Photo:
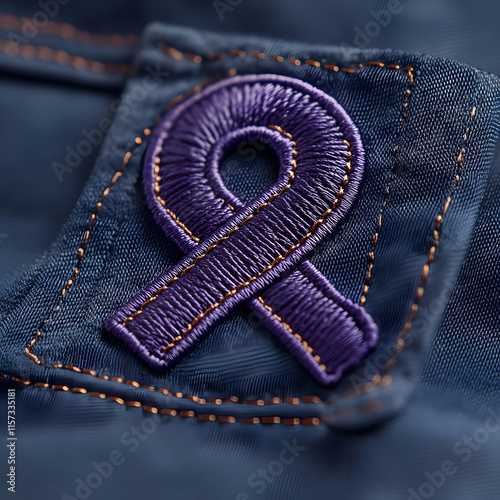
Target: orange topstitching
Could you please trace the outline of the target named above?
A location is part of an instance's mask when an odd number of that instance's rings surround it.
[[[96,34],[76,29],[75,27],[67,23],[61,23],[48,20],[40,23],[33,19],[19,18],[10,14],[0,13],[0,28],[9,31],[13,31],[22,32],[24,27],[31,23],[42,35],[54,36],[83,43],[89,43],[97,45],[126,46],[133,46],[137,44],[139,40],[137,36],[133,35],[101,34]]]
[[[443,217],[449,208],[451,200],[451,194],[447,199],[436,221],[434,232],[434,243],[428,253],[428,259],[422,270],[421,283],[417,291],[410,313],[410,317],[400,333],[396,344],[397,352],[389,361],[383,371],[384,375],[375,375],[370,381],[360,384],[351,390],[344,392],[341,396],[345,398],[350,398],[362,392],[370,391],[373,387],[390,385],[392,379],[387,373],[394,365],[405,344],[404,339],[411,328],[418,309],[418,305],[423,295],[430,264],[434,261],[434,255],[439,238],[439,233]],[[167,54],[176,59],[185,58],[189,59],[196,63],[202,63],[203,57],[177,51],[173,53],[177,49],[161,47]],[[402,69],[397,65],[386,65],[377,61],[356,65],[356,67],[375,66],[391,69]],[[35,362],[42,363],[39,359],[29,351],[41,334],[39,330],[24,352]],[[457,174],[454,184],[453,189],[457,187],[459,179],[459,173],[465,151],[465,145],[459,153],[457,160]],[[61,293],[61,298],[71,286],[76,277],[79,264],[77,263],[77,267]],[[407,115],[409,99],[409,93],[407,89],[405,97],[402,120],[399,125],[400,127]],[[414,73],[412,68],[402,68],[408,74],[410,89],[414,84]],[[470,124],[477,108],[474,108],[470,116],[470,121],[464,139],[464,145],[469,135]],[[79,368],[66,365],[58,364],[57,368],[72,369],[76,371],[84,371]],[[214,54],[206,58],[209,61],[217,60],[226,55]],[[247,55],[241,51],[230,51],[229,55],[243,57]],[[269,59],[279,62],[285,61],[284,57],[272,55]],[[339,71],[338,66],[322,65],[325,69]],[[296,66],[302,63],[296,59],[285,59]],[[173,99],[170,105],[174,105],[188,95]],[[249,57],[263,58],[261,53],[255,54],[250,52]],[[78,262],[83,254],[81,245],[77,253]],[[355,70],[347,68],[342,68],[345,72],[353,74]],[[319,397],[313,401],[318,404],[323,402]],[[86,231],[84,239],[85,244],[90,231]],[[93,376],[107,377],[96,374]],[[58,305],[54,311],[59,310]],[[110,185],[105,191],[109,191]],[[128,152],[126,156],[132,153]],[[92,217],[96,218],[94,213]]]
[[[70,66],[78,70],[87,70],[97,73],[116,73],[124,75],[130,75],[132,66],[124,64],[103,63],[95,60],[89,60],[82,57],[72,55],[62,50],[54,49],[44,46],[35,46],[27,44],[19,44],[4,40],[0,40],[0,51],[10,56],[26,59],[37,59],[45,61],[51,61],[57,64],[65,66]]]

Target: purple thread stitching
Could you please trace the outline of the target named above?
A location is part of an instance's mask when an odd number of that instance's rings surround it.
[[[165,273],[107,321],[107,327],[124,340],[147,361],[157,368],[164,369],[178,361],[183,354],[206,333],[215,322],[229,312],[237,303],[251,299],[252,307],[261,314],[272,331],[294,352],[301,363],[322,383],[329,384],[339,379],[345,369],[356,365],[376,343],[377,329],[370,317],[364,310],[339,294],[326,280],[319,279],[320,273],[310,264],[301,264],[299,270],[304,282],[303,291],[320,290],[323,297],[328,297],[326,312],[342,320],[342,326],[346,325],[346,318],[353,317],[365,320],[352,324],[346,329],[339,328],[339,325],[330,332],[330,338],[324,339],[328,330],[317,330],[322,334],[317,338],[322,341],[319,348],[326,352],[343,351],[346,356],[339,358],[333,366],[329,366],[329,373],[322,371],[309,353],[297,350],[297,340],[272,319],[272,314],[264,308],[261,303],[252,298],[258,291],[253,292],[256,287],[252,286],[242,291],[239,301],[229,299],[223,304],[206,320],[201,322],[201,328],[196,326],[191,330],[192,334],[183,338],[168,352],[162,354],[160,344],[165,343],[165,339],[172,339],[172,335],[165,327],[185,322],[186,318],[176,318],[172,311],[165,312],[161,307],[169,305],[163,296],[159,295],[154,310],[155,314],[146,318],[142,314],[138,317],[140,321],[135,320],[125,327],[122,323],[131,314],[146,300],[154,294],[158,289],[192,263],[195,258],[203,253],[211,244],[243,221],[245,217],[253,212],[256,207],[278,192],[286,185],[290,167],[291,151],[289,145],[279,133],[264,127],[260,122],[264,118],[257,113],[263,108],[263,101],[268,105],[266,121],[287,129],[287,125],[298,132],[297,139],[298,149],[304,154],[304,149],[311,157],[307,158],[309,171],[297,168],[297,181],[303,188],[298,199],[312,211],[322,210],[318,203],[320,197],[314,191],[319,185],[314,186],[314,177],[321,174],[320,163],[324,171],[323,158],[310,148],[301,148],[301,144],[307,145],[313,139],[318,140],[318,135],[311,137],[311,130],[308,131],[308,121],[297,121],[297,108],[303,113],[306,108],[308,118],[321,118],[320,123],[313,123],[314,127],[323,126],[319,131],[320,137],[335,138],[335,147],[331,144],[321,152],[327,159],[328,180],[338,189],[339,175],[344,173],[344,169],[340,167],[340,163],[345,163],[346,150],[340,146],[343,136],[350,142],[352,151],[352,168],[350,185],[345,187],[345,193],[340,203],[338,213],[332,215],[331,220],[326,223],[295,253],[299,255],[287,258],[284,263],[276,265],[268,274],[270,278],[260,279],[259,290],[269,289],[264,293],[273,297],[272,291],[274,287],[267,287],[284,273],[291,271],[290,264],[297,265],[314,247],[319,240],[338,227],[341,218],[345,217],[356,196],[362,174],[363,152],[359,134],[347,115],[333,99],[312,86],[295,79],[273,75],[236,77],[211,86],[172,110],[156,130],[149,148],[144,173],[145,186],[147,199],[157,221],[162,226],[169,236],[173,237],[185,251],[193,250],[176,266]],[[241,207],[241,202],[224,188],[217,171],[218,162],[228,148],[238,140],[244,138],[259,138],[267,143],[275,141],[282,168],[278,182],[246,207]],[[154,191],[154,162],[162,144],[167,144],[167,152],[161,151],[162,163],[162,182],[161,187],[163,199],[167,199],[170,206],[182,214],[182,220],[190,227],[202,228],[208,226],[217,230],[198,245],[184,233],[180,229],[157,200]],[[196,268],[194,283],[192,279],[186,288],[173,294],[181,304],[190,303],[193,294],[213,296],[220,291],[211,289],[215,277],[213,269],[204,269],[211,272],[207,283],[207,274],[196,275],[203,263]],[[230,110],[238,106],[232,106],[227,102],[228,94],[235,89],[240,89],[240,97],[246,97],[246,105],[251,107],[252,114],[248,115],[245,106],[236,117],[227,116]],[[234,205],[242,208],[240,213],[233,217],[226,207],[220,205],[220,193],[230,199]],[[275,106],[274,111],[269,113],[269,104],[272,99],[272,90],[279,94],[282,101],[288,100],[289,107],[285,106],[281,109]],[[179,181],[188,187],[189,196],[193,197],[197,208],[190,211],[185,210],[187,200],[179,186]],[[273,301],[273,309],[283,311],[282,313],[293,316],[292,312],[286,310],[287,294],[281,295],[285,303]],[[293,320],[299,327],[303,327],[308,338],[312,338],[307,329],[309,323],[299,316]],[[204,131],[205,137],[201,139],[197,136],[196,126],[201,124],[206,127]],[[241,280],[238,274],[241,270],[234,266],[224,270],[230,275],[235,274]],[[173,156],[177,169],[173,172],[168,170],[169,166],[167,160]],[[217,126],[222,127],[227,121],[234,130],[216,131]],[[335,341],[343,333],[347,346],[336,345]],[[251,231],[246,241],[237,241],[244,249],[254,235]],[[328,192],[326,198],[331,200],[333,192],[320,184],[319,187]],[[260,243],[273,246],[271,231],[266,241]],[[187,127],[185,131],[178,122],[187,117]],[[228,256],[234,258],[234,254],[225,252],[223,263],[227,264]],[[165,292],[170,293],[179,281],[175,281]],[[175,135],[180,137],[181,145],[176,148]],[[233,243],[226,240],[217,250]],[[218,110],[225,116],[221,117],[212,114]],[[231,252],[241,252],[241,248],[231,248]],[[306,217],[308,210],[295,216]],[[316,199],[311,200],[311,185]],[[290,115],[289,120],[283,119],[283,113]],[[320,113],[327,108],[332,114]],[[149,331],[154,331],[158,334],[152,337]],[[214,108],[213,100],[220,102]],[[170,188],[165,195],[165,185]],[[186,145],[188,138],[194,141]],[[204,206],[200,209],[199,204],[204,201]],[[206,105],[210,97],[212,97],[212,102]],[[244,254],[240,264],[245,262]],[[204,257],[210,264],[210,257]],[[239,105],[245,100],[240,98]],[[259,213],[256,217],[264,218]],[[202,107],[201,116],[200,111],[199,103]],[[205,124],[202,119],[209,120]],[[307,171],[302,176],[302,170]],[[246,229],[240,229],[241,234]],[[153,306],[147,306],[151,311]],[[285,226],[284,230],[291,230]],[[204,154],[199,153],[200,148]],[[270,213],[271,208],[266,207]],[[229,283],[223,283],[228,287]],[[275,203],[279,205],[280,200]],[[344,335],[347,330],[348,335]]]
[[[370,349],[374,348],[378,339],[378,330],[371,317],[363,308],[338,292],[313,264],[305,260],[297,270],[264,292],[262,297],[278,316],[287,319],[286,323],[297,326],[296,330],[309,345],[314,346],[314,352],[319,354],[323,363],[331,369],[320,379],[326,385],[335,382],[348,370],[357,366]],[[286,330],[258,300],[250,303],[253,310],[267,312],[263,323],[276,333],[276,329]],[[313,320],[306,329],[297,313],[297,302],[308,307],[308,318]],[[345,342],[349,336],[349,341],[357,344],[356,350],[331,349],[330,338],[334,338],[336,345]],[[287,336],[287,346],[292,352],[296,351],[299,356],[303,348],[302,343],[292,336]],[[317,369],[317,364],[312,356],[305,356],[301,363],[310,370]],[[360,331],[361,336],[353,336],[352,331]],[[303,296],[311,296],[305,305]]]

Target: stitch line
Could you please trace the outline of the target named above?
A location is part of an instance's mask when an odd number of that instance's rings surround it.
[[[215,309],[240,290],[248,286],[254,281],[268,272],[276,265],[287,257],[303,244],[313,235],[316,230],[336,209],[344,193],[344,189],[348,182],[351,166],[350,155],[348,155],[348,159],[346,163],[346,173],[344,176],[340,190],[332,204],[311,227],[308,233],[302,237],[299,243],[293,245],[284,253],[280,255],[270,264],[257,274],[253,276],[245,282],[240,284],[206,309],[206,310],[197,316],[188,326],[182,334],[174,339],[162,352],[163,354],[168,351],[171,347],[183,337],[201,320],[208,314]],[[350,154],[350,146],[347,140],[343,140],[346,145]],[[271,199],[265,205],[271,203]],[[229,238],[231,232],[227,233]],[[281,192],[274,196],[279,196]],[[254,214],[258,211],[261,205]]]
[[[70,392],[76,394],[87,394],[101,400],[108,400],[124,406],[135,408],[142,408],[145,412],[171,416],[179,416],[183,418],[196,418],[201,422],[237,423],[246,424],[278,424],[299,426],[316,426],[323,423],[321,417],[316,416],[303,418],[295,417],[265,416],[241,417],[237,417],[230,415],[218,415],[207,413],[199,413],[192,410],[178,410],[170,408],[165,408],[149,405],[143,402],[134,400],[125,400],[117,396],[109,396],[108,394],[100,392],[89,392],[88,388],[80,387],[72,387],[68,385],[56,384],[50,384],[43,382],[34,382],[22,379],[12,376],[0,376],[1,381],[10,379],[26,387],[30,386],[41,389],[43,388],[50,389],[61,392]],[[329,420],[336,415],[335,413],[329,416]]]
[[[70,66],[78,70],[87,70],[97,73],[116,73],[124,75],[130,75],[132,69],[130,65],[105,63],[94,60],[90,60],[79,56],[72,55],[65,51],[44,46],[34,46],[27,44],[14,43],[4,40],[0,40],[0,51],[9,56],[25,59],[37,59],[45,61],[51,61],[57,64],[65,66]]]
[[[269,55],[261,52],[248,52],[236,49],[230,50],[226,53],[219,52],[204,57],[200,55],[196,55],[189,53],[182,52],[161,42],[157,47],[164,53],[176,60],[188,59],[198,64],[205,62],[212,62],[229,57],[242,58],[250,57],[262,60],[268,59],[279,63],[287,62],[295,66],[299,66],[303,64],[309,65],[315,67],[321,67],[330,71],[337,72],[342,71],[350,74],[355,73],[356,69],[350,68],[340,67],[336,65],[323,64],[319,61],[308,59],[304,61],[296,58],[289,57],[285,59],[283,56],[273,54]],[[385,64],[379,61],[368,61],[370,62],[353,64],[358,68],[368,67],[373,66],[399,70],[401,67],[395,64]]]
[[[323,417],[314,416],[310,417],[251,416],[243,417],[237,417],[230,415],[216,415],[212,413],[199,413],[192,410],[180,410],[149,405],[137,400],[126,400],[117,396],[113,396],[100,392],[89,392],[87,388],[56,384],[49,384],[45,382],[34,382],[21,379],[17,377],[1,375],[0,380],[11,380],[26,387],[30,386],[39,389],[49,389],[59,392],[66,392],[74,394],[85,394],[103,401],[108,400],[124,407],[139,408],[149,413],[171,416],[179,416],[184,419],[191,418],[197,418],[199,422],[216,422],[224,424],[232,424],[239,423],[245,425],[253,425],[262,424],[267,425],[304,426],[316,426],[330,423],[336,420],[343,419],[354,414],[359,413],[366,416],[378,411],[383,403],[382,399],[366,403],[357,407],[344,408]]]
[[[304,348],[313,358],[319,365],[320,368],[324,371],[328,370],[327,369],[326,365],[322,363],[321,358],[318,354],[313,354],[314,350],[307,342],[302,339],[302,336],[295,332],[291,326],[281,318],[278,314],[274,313],[272,307],[265,303],[264,299],[260,295],[258,298],[259,301],[264,307],[267,310],[271,313],[273,318],[282,324],[288,332],[294,336],[301,344]]]
[[[436,218],[433,233],[434,241],[428,252],[427,260],[423,267],[419,286],[410,310],[410,316],[399,334],[396,344],[396,353],[389,359],[381,373],[385,373],[385,375],[375,375],[370,381],[360,384],[342,394],[343,398],[353,397],[361,392],[366,392],[371,390],[376,386],[381,384],[387,386],[392,383],[392,379],[388,374],[389,370],[395,365],[399,357],[405,346],[405,339],[412,327],[419,308],[419,304],[424,294],[430,268],[435,258],[435,253],[440,240],[440,233],[443,220],[450,206],[453,193],[459,184],[463,158],[465,151],[465,147],[470,134],[472,121],[476,113],[476,107],[474,106],[470,114],[467,127],[463,137],[463,145],[457,157],[456,164],[456,173],[451,191],[447,197],[443,206],[440,212]]]
[[[375,262],[375,252],[383,219],[383,215],[385,211],[388,201],[393,180],[394,168],[394,164],[390,172],[388,182],[385,189],[385,197],[382,205],[380,209],[376,225],[376,229],[371,241],[371,250],[368,255],[368,266],[365,275],[364,284],[360,301],[360,305],[364,307],[367,299],[367,295],[370,288],[370,283]],[[410,67],[405,67],[404,70],[407,74],[409,79],[409,86],[405,93],[405,99],[402,116],[398,129],[400,131],[406,119],[411,93],[414,83],[414,69]],[[394,159],[397,150],[397,146],[395,146],[392,151]]]
[[[283,130],[282,128],[276,125],[268,125],[268,127],[278,131],[291,140],[293,151],[292,168],[289,173],[289,183],[282,188],[279,192],[270,196],[268,200],[257,207],[255,211],[244,219],[241,223],[230,230],[226,236],[220,238],[213,244],[201,255],[195,258],[192,264],[186,267],[178,276],[174,277],[156,291],[152,296],[142,303],[140,307],[132,314],[127,317],[121,324],[125,326],[141,314],[146,306],[156,300],[160,295],[164,291],[174,282],[182,277],[193,268],[201,260],[219,245],[242,227],[252,218],[260,212],[263,208],[271,203],[276,198],[282,194],[291,187],[295,177],[295,171],[297,167],[296,159],[297,155],[296,148],[296,143],[291,135]],[[164,200],[160,198],[157,189],[158,184],[161,180],[159,173],[159,164],[161,160],[158,156],[155,160],[156,165],[155,170],[156,179],[155,184],[155,193],[161,204],[164,206]],[[177,218],[173,218],[174,222],[184,229],[196,241],[201,241],[194,236],[188,228]]]
[[[63,369],[92,376],[102,380],[115,382],[132,386],[137,388],[141,388],[153,392],[159,392],[165,395],[173,396],[179,399],[187,399],[200,405],[211,404],[219,405],[223,403],[229,403],[241,405],[255,405],[260,406],[269,405],[273,405],[281,403],[296,404],[302,403],[311,404],[322,404],[329,405],[331,402],[327,400],[323,400],[317,396],[289,397],[281,397],[273,396],[266,400],[262,399],[251,400],[247,399],[242,400],[235,396],[230,396],[223,398],[203,398],[193,395],[187,395],[180,392],[173,392],[161,387],[143,386],[138,382],[134,380],[125,380],[121,377],[100,374],[93,370],[88,369],[84,369],[71,365],[59,363],[53,363],[48,365],[56,369]]]
[[[182,228],[187,235],[194,241],[199,244],[200,239],[192,233],[192,232],[175,214],[171,209],[167,208],[165,200],[161,197],[160,192],[160,187],[159,183],[161,182],[160,169],[160,165],[159,165],[161,161],[160,157],[156,157],[154,170],[155,176],[154,191],[159,202],[165,209],[168,214],[177,225]]]
[[[192,232],[188,229],[186,225],[179,220],[179,219],[170,209],[166,208],[166,212],[169,214],[176,224],[180,226],[195,242],[199,243],[200,241],[199,237],[194,236]],[[164,200],[158,197],[159,201],[164,204]],[[156,168],[155,166],[155,172],[156,170],[157,166]]]
[[[77,251],[77,260],[71,276],[66,283],[60,293],[60,298],[62,299],[73,284],[79,273],[81,263],[83,259],[86,245],[87,245],[91,230],[104,201],[108,195],[111,189],[117,181],[122,175],[133,153],[129,150],[125,155],[120,168],[114,175],[112,179],[104,191],[94,209],[89,220],[79,247]],[[41,329],[40,329],[25,349],[26,356],[37,364],[41,364],[40,360],[35,354],[31,353],[31,349],[40,337],[41,335]],[[50,322],[54,314],[60,310],[60,303],[52,312],[49,317],[45,320],[44,325]],[[150,132],[149,129],[145,129],[143,133],[148,136]]]
[[[140,39],[134,35],[102,34],[97,34],[77,29],[73,26],[67,23],[54,22],[49,20],[45,22],[42,26],[38,27],[38,32],[44,35],[58,37],[68,40],[73,40],[84,43],[88,42],[97,45],[125,46],[123,45],[133,46],[137,44]],[[9,14],[0,13],[0,28],[10,31],[22,32],[23,26],[23,19]]]

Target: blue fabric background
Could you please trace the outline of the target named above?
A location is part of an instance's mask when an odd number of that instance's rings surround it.
[[[13,61],[1,53],[3,101],[10,111],[2,119],[11,133],[3,136],[5,157],[12,166],[1,182],[10,234],[2,243],[3,269],[21,277],[4,279],[0,313],[1,372],[33,381],[62,384],[178,410],[200,409],[196,403],[71,371],[36,365],[25,356],[23,350],[39,329],[43,332],[33,351],[41,358],[203,397],[321,396],[332,404],[248,406],[225,403],[208,407],[218,415],[330,416],[354,404],[356,413],[316,427],[295,427],[208,423],[173,416],[151,425],[151,414],[86,395],[21,385],[10,380],[1,385],[16,387],[18,403],[18,498],[61,498],[64,493],[77,498],[77,478],[84,478],[116,449],[126,458],[89,498],[134,498],[152,495],[175,499],[228,498],[302,499],[306,498],[387,499],[411,498],[410,487],[416,491],[450,459],[457,468],[430,496],[446,499],[496,499],[500,490],[498,475],[500,432],[492,432],[466,457],[458,443],[468,436],[480,436],[491,411],[499,412],[499,332],[498,201],[500,160],[492,161],[498,129],[499,84],[496,78],[459,63],[400,52],[287,43],[240,35],[220,36],[155,24],[148,27],[134,58],[135,76],[127,81],[124,97],[135,95],[150,67],[160,68],[164,81],[138,102],[122,97],[127,113],[117,113],[112,132],[59,187],[51,168],[37,181],[36,168],[64,157],[66,144],[75,145],[82,137],[82,131],[107,114],[126,80],[84,74],[30,61]],[[165,376],[150,371],[101,327],[105,318],[181,256],[155,225],[143,199],[140,175],[144,144],[135,148],[129,166],[105,201],[97,219],[75,284],[61,301],[59,294],[74,268],[76,252],[92,210],[137,135],[173,97],[234,66],[241,73],[277,72],[303,79],[331,94],[341,103],[360,129],[367,152],[368,171],[362,198],[340,234],[315,255],[314,262],[342,293],[356,301],[360,298],[371,237],[391,170],[394,178],[377,249],[377,262],[366,306],[381,328],[381,346],[359,369],[331,392],[317,386],[265,329],[256,324],[244,308],[219,326],[191,355]],[[345,401],[338,395],[375,373],[407,317],[433,235],[434,220],[453,186],[457,159],[473,105],[477,108],[466,149],[459,187],[455,189],[421,307],[422,312],[392,373],[393,384]],[[201,64],[171,59],[156,47],[159,42],[202,55],[234,48],[310,58],[344,66],[374,60],[414,66],[416,75],[405,124],[398,130],[409,77],[402,71],[367,66],[352,75],[247,58]],[[491,49],[493,33],[493,5],[476,6],[466,33],[454,31],[440,44],[435,30],[435,53],[495,69]],[[268,32],[259,6],[242,3],[220,23],[208,1],[193,22],[224,30],[234,14],[232,31]],[[430,27],[446,4],[409,5],[374,44],[414,49],[416,43],[403,38],[404,18],[417,11]],[[60,196],[60,213],[29,221],[44,237],[26,239],[34,230],[8,215],[21,209],[22,199],[13,193],[21,180],[31,185],[34,194],[26,198],[41,207]],[[294,34],[281,23],[271,23],[275,33],[290,38],[341,42],[341,38],[325,38],[333,23],[346,29],[349,13],[340,9],[312,24],[304,15],[304,26]],[[150,19],[145,2],[135,21],[111,22],[105,10],[87,17],[74,6],[71,22],[89,30],[97,17],[103,18],[102,29],[139,31],[140,20]],[[92,174],[54,246],[48,247],[91,166]],[[293,439],[302,450],[291,464],[270,466]],[[269,467],[279,470],[261,493],[253,475]],[[133,452],[130,434],[139,426],[151,431]],[[98,57],[124,62],[131,56],[122,49]],[[460,1],[451,19],[464,19],[472,6]],[[74,45],[85,57],[96,57],[97,47]],[[44,108],[21,97],[24,86],[37,89],[26,94],[44,103]],[[282,9],[291,24],[299,7],[292,3]],[[474,22],[484,26],[484,36],[471,43]],[[48,251],[25,271],[18,266],[44,250]],[[188,8],[170,5],[182,24]],[[43,138],[43,123],[62,134]],[[377,411],[362,413],[367,404],[381,401]],[[19,102],[20,116],[12,102]]]

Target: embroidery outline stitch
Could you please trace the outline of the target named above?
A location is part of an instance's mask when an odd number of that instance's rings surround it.
[[[30,351],[33,346],[42,334],[38,331],[35,337],[26,349],[26,354],[35,362],[41,364],[41,361],[34,355]],[[369,63],[366,63],[362,65],[357,65],[357,67],[374,66],[384,67],[389,69],[400,69],[399,65],[385,65],[382,63],[373,62]],[[386,379],[387,375],[383,377],[377,375],[371,380],[377,385],[390,385],[390,380]],[[71,365],[63,365],[59,363],[53,365],[61,365],[57,368],[62,368],[71,369],[76,371],[81,369],[74,370],[78,367],[68,367]],[[280,56],[270,56],[270,59],[279,62],[283,62],[284,58]],[[350,391],[345,393],[345,397],[349,397],[358,394],[349,394]],[[410,68],[408,74],[413,76],[414,69]],[[179,98],[175,98],[171,103],[173,106]],[[71,282],[68,286],[69,289],[73,282],[70,278],[67,283]],[[361,387],[366,386],[366,383],[358,385]],[[60,306],[58,306],[53,312],[57,311]],[[46,322],[51,320],[52,314],[49,318]],[[355,70],[347,72],[352,74]],[[324,68],[329,69],[327,64]],[[106,374],[101,377],[108,377]],[[61,298],[65,294],[61,293]],[[210,60],[216,60],[215,58]],[[29,356],[31,354],[32,357]]]
[[[299,259],[305,259],[322,237],[336,228],[355,202],[358,194],[364,168],[364,150],[357,129],[340,105],[330,96],[301,80],[279,75],[245,75],[220,83],[183,105],[163,120],[162,126],[157,129],[150,145],[143,174],[145,194],[156,221],[164,230],[186,252],[194,252],[172,271],[166,270],[144,291],[132,298],[106,321],[106,329],[125,341],[131,349],[153,367],[162,371],[180,360],[189,346],[206,334],[212,319],[194,332],[187,344],[182,343],[170,356],[162,356],[170,349],[203,318],[242,289],[250,285],[255,292],[265,283],[270,284],[269,278],[259,279],[280,263],[289,264],[289,255],[297,265]],[[205,303],[200,303],[193,315],[194,320],[188,326],[191,312],[169,314],[168,295],[183,290],[183,283],[175,285],[172,291],[163,292],[193,268],[209,253],[291,186],[295,175],[295,151],[288,148],[285,142],[265,133],[267,123],[280,123],[267,128],[278,130],[287,142],[293,139],[293,130],[304,131],[287,112],[278,112],[273,102],[293,102],[301,97],[303,105],[296,112],[315,117],[309,123],[310,133],[304,132],[298,140],[304,142],[304,169],[296,192],[285,197],[296,200],[298,211],[302,198],[312,212],[296,230],[290,233],[291,240],[274,248],[267,257],[261,260],[262,267],[255,265],[243,278],[243,284],[237,280],[228,282],[227,294],[220,300],[216,290]],[[310,345],[314,346],[316,337],[330,333],[330,347],[325,344],[317,354],[326,355],[330,369],[326,375],[310,351],[284,328],[272,321],[267,309],[259,307],[257,300],[252,301],[255,312],[260,315],[270,329],[299,360],[307,370],[324,385],[330,385],[339,379],[343,371],[360,362],[375,342],[377,329],[370,317],[357,306],[334,290],[330,293],[331,283],[321,279],[311,288],[309,281],[315,274],[301,272],[304,289],[328,298],[328,315],[337,320],[332,330],[330,321],[319,322],[305,311],[301,318],[268,297],[286,321],[289,314],[296,315],[297,327],[302,328]],[[262,195],[232,224],[229,210],[220,211],[219,198],[229,196],[240,206],[242,202],[223,187],[222,180],[216,173],[223,153],[248,136],[261,137],[276,147],[281,161],[281,180]],[[212,134],[206,144],[204,134],[199,134],[193,126],[193,116],[187,111],[200,109],[208,121],[210,117],[206,112],[219,98],[219,92],[239,103],[241,92],[256,93],[254,99],[246,101],[251,108],[241,107],[227,123]],[[316,173],[318,166],[313,160],[311,154],[319,137],[326,137],[319,142],[330,151],[333,146],[336,152],[322,167],[324,179],[317,187],[328,185],[331,174],[336,183],[324,192],[320,187],[312,206],[308,191],[309,171]],[[170,202],[168,206],[193,233],[198,226],[197,234],[205,243],[199,252],[178,228],[178,220],[173,220],[165,210],[166,205],[157,202],[159,194]],[[196,214],[192,209],[184,210],[184,198],[177,198],[178,186],[190,186],[189,193],[197,198],[205,199],[214,207]],[[289,208],[285,199],[259,217],[267,231],[273,230],[276,215],[266,216],[278,210]],[[266,100],[272,113],[265,106],[259,114],[253,114],[252,107],[260,108],[258,104],[265,89],[274,91]],[[161,313],[156,305],[150,312],[147,307],[159,297],[166,307]],[[123,328],[146,310],[147,317],[131,327]],[[232,270],[230,265],[221,275],[238,276],[239,272]],[[215,237],[210,237],[225,221],[226,229]],[[193,134],[193,143],[184,141],[185,133]],[[351,167],[354,161],[351,185],[346,189]],[[341,353],[333,346],[336,338],[342,345]],[[333,127],[331,135],[322,133],[323,127]],[[180,166],[179,173],[170,159],[175,157]],[[241,242],[254,231],[249,230],[243,233]],[[293,210],[289,212],[290,224],[294,227]],[[217,313],[217,319],[229,311],[225,306],[223,312]],[[168,344],[160,355],[161,344],[164,340]],[[246,293],[235,300],[249,300]],[[221,274],[215,269],[208,274],[215,276]],[[211,268],[212,259],[201,268]],[[285,285],[293,295],[294,285]],[[187,284],[194,286],[193,278],[188,278]],[[221,253],[226,253],[231,246],[225,246]],[[151,325],[155,325],[155,334],[151,334]],[[318,334],[308,334],[318,327]],[[202,121],[200,131],[207,130]],[[354,141],[352,154],[349,141]],[[324,222],[325,230],[317,230]],[[334,207],[328,208],[334,198]],[[196,292],[191,289],[192,296],[196,297]],[[274,280],[277,274],[269,273]],[[339,317],[338,308],[344,311]],[[182,153],[187,146],[189,153]],[[343,314],[352,309],[352,314]],[[191,166],[192,158],[197,161]],[[159,188],[163,175],[165,179]],[[314,103],[312,110],[308,104]],[[329,217],[334,212],[340,214]],[[285,101],[280,100],[285,95]]]

